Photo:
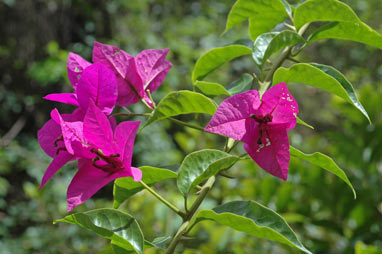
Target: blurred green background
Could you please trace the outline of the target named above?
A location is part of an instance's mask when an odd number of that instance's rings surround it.
[[[227,14],[234,1],[224,0],[205,1],[177,0],[102,1],[58,0],[0,0],[0,228],[0,254],[47,253],[99,253],[107,249],[107,241],[73,225],[59,224],[53,226],[52,221],[66,216],[66,189],[75,171],[75,163],[69,164],[52,179],[42,191],[38,191],[39,183],[50,159],[41,149],[36,139],[37,130],[48,120],[50,111],[55,107],[64,112],[70,112],[73,108],[41,99],[47,93],[70,92],[71,87],[66,76],[66,58],[70,50],[90,61],[93,40],[116,45],[134,55],[146,48],[171,48],[168,58],[174,65],[163,85],[153,96],[157,101],[170,91],[180,89],[192,89],[190,74],[197,58],[208,49],[248,38],[247,26],[243,24],[221,37]],[[343,168],[356,189],[358,197],[354,200],[350,189],[335,176],[318,168],[292,159],[288,182],[283,182],[260,169],[250,160],[241,162],[229,171],[236,179],[220,178],[203,206],[209,208],[230,200],[255,200],[283,214],[306,247],[316,253],[376,254],[382,251],[382,51],[353,42],[329,40],[311,45],[299,56],[299,61],[309,61],[332,65],[345,74],[355,87],[372,120],[371,126],[358,111],[341,99],[316,89],[297,84],[291,86],[291,92],[299,102],[301,119],[316,127],[314,131],[300,125],[290,133],[291,144],[308,153],[319,151],[332,157]],[[179,164],[187,153],[204,148],[223,147],[223,140],[211,135],[173,125],[165,121],[147,127],[137,138],[134,153],[134,165],[162,166]],[[211,222],[202,222],[191,231],[192,238],[182,243],[180,249],[187,253],[298,253],[298,251],[283,245],[245,235]],[[182,221],[174,219],[174,214],[148,194],[142,191],[124,204],[121,208],[137,218],[147,239],[173,234]],[[376,30],[382,33],[382,0],[346,0],[360,18]],[[228,84],[245,72],[250,73],[256,71],[253,62],[247,56],[220,68],[210,78],[223,84]],[[101,207],[112,207],[112,183],[74,211],[78,212]],[[182,196],[176,192],[176,181],[167,181],[154,186],[157,190],[179,206],[183,205]],[[138,104],[131,110],[141,112],[145,109]],[[205,123],[209,119],[199,119]],[[193,118],[183,117],[187,121]]]

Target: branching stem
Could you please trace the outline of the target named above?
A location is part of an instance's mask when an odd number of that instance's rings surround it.
[[[164,198],[160,195],[154,190],[142,181],[139,181],[141,185],[153,195],[159,200],[167,206],[172,210],[183,218],[186,218],[186,214],[175,206],[169,202]]]
[[[168,254],[173,254],[178,243],[185,234],[187,232],[187,228],[191,220],[204,199],[211,188],[215,181],[215,176],[211,176],[203,186],[197,199],[196,199],[187,213],[182,224],[173,238],[165,252]]]

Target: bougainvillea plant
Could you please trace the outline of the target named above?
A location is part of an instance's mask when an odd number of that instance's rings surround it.
[[[74,105],[73,113],[60,114],[56,108],[51,111],[51,118],[38,133],[38,140],[44,151],[53,159],[42,179],[40,189],[68,161],[78,161],[78,169],[67,190],[68,212],[86,201],[105,185],[114,180],[114,208],[104,208],[81,213],[73,213],[58,221],[79,225],[111,241],[111,251],[115,253],[143,253],[146,249],[155,248],[160,252],[173,253],[194,225],[204,220],[211,220],[259,238],[264,238],[294,247],[306,253],[312,253],[299,241],[297,236],[282,217],[274,211],[254,201],[235,200],[204,211],[199,208],[217,178],[228,176],[224,173],[239,161],[252,159],[258,166],[274,176],[287,182],[290,156],[305,160],[330,172],[346,183],[356,195],[352,185],[343,170],[329,157],[320,153],[308,155],[290,146],[287,132],[295,127],[296,123],[310,127],[298,117],[299,105],[292,95],[291,82],[317,87],[340,97],[355,107],[370,121],[367,113],[359,101],[352,85],[341,72],[330,66],[316,63],[301,63],[294,58],[308,46],[316,41],[330,38],[350,40],[382,48],[382,36],[361,21],[348,5],[336,0],[309,0],[292,7],[284,0],[237,0],[228,16],[225,32],[244,21],[249,19],[249,37],[244,44],[234,44],[210,50],[201,56],[196,63],[192,75],[193,90],[172,91],[156,104],[151,95],[163,82],[172,65],[166,58],[169,49],[145,49],[135,57],[115,46],[94,42],[92,63],[73,53],[69,54],[67,65],[68,76],[73,88],[73,93],[46,95],[44,99]],[[137,115],[147,118],[142,128],[154,122],[169,119],[175,124],[201,131],[206,135],[218,135],[226,141],[223,149],[205,149],[188,154],[176,172],[151,166],[136,168],[131,165],[134,141],[141,122],[135,121],[116,122],[122,118]],[[164,245],[145,239],[136,219],[128,214],[117,209],[122,202],[142,189],[147,190],[183,220],[177,231]],[[257,68],[245,79],[241,79],[230,89],[218,83],[203,80],[213,71],[229,61],[244,56],[251,56]],[[176,174],[179,193],[185,198],[184,207],[177,207],[149,186],[167,178],[161,174]],[[173,117],[184,114],[206,114],[211,116],[208,123],[202,121],[198,126]],[[146,106],[147,113],[113,113],[116,106],[126,107],[140,102]],[[187,198],[194,194],[198,194],[189,208]],[[239,155],[239,142],[244,143],[245,154]],[[146,181],[145,174],[150,175],[150,182]],[[128,187],[134,184],[134,194]],[[288,67],[281,67],[285,63]]]

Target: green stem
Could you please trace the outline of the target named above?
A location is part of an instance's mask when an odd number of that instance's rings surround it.
[[[127,113],[122,112],[118,113],[115,113],[110,116],[126,116],[130,117],[139,116],[151,116],[151,114],[149,113]]]
[[[139,181],[141,185],[153,195],[159,200],[167,206],[172,210],[183,218],[186,218],[186,214],[180,210],[176,207],[161,196],[154,190],[142,181]]]
[[[149,111],[153,111],[153,109],[149,104],[148,105],[146,101],[141,98],[140,97],[140,101],[149,109],[151,110]]]
[[[204,128],[194,125],[178,120],[174,118],[168,118],[172,121],[177,124],[185,126],[191,128],[201,131],[205,132]]]
[[[156,105],[151,94],[150,90],[148,88],[146,91],[153,105],[154,109],[156,108]]]
[[[193,204],[187,213],[183,223],[182,224],[173,238],[168,247],[166,250],[166,254],[173,254],[177,245],[181,239],[185,234],[187,232],[187,228],[191,220],[202,202],[211,188],[215,181],[215,176],[211,176],[203,186],[198,197]]]
[[[227,152],[229,153],[241,142],[236,140],[232,146],[230,147],[229,148]]]

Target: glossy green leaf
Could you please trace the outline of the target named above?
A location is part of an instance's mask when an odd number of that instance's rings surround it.
[[[265,33],[259,36],[254,43],[253,49],[252,56],[256,64],[261,68],[262,68],[266,60],[273,54],[285,48],[286,47],[295,45],[299,43],[303,43],[306,41],[302,37],[295,32],[287,30],[280,32],[273,32]]]
[[[302,120],[298,117],[296,117],[298,125],[299,124],[305,126],[311,129],[314,129],[314,127],[308,124]]]
[[[155,248],[159,249],[163,251],[164,251],[167,246],[167,245],[172,238],[171,236],[166,236],[162,237],[158,237],[156,238],[151,242],[150,242],[146,240],[144,242],[144,249]]]
[[[203,54],[197,61],[194,67],[192,75],[192,80],[194,84],[197,80],[201,80],[210,73],[222,65],[238,57],[251,54],[251,50],[247,47],[242,45],[231,45],[223,47],[215,48]]]
[[[249,20],[249,32],[250,36],[254,41],[260,34],[271,31],[276,25],[284,21],[288,16],[288,12],[291,12],[290,6],[286,2],[282,0],[238,0],[233,6],[230,11],[227,20],[226,27],[224,33],[226,32],[236,25],[246,20]]]
[[[377,32],[365,24],[361,22],[357,23],[353,22],[332,22],[321,27],[311,34],[308,39],[308,43],[314,42],[318,40],[331,38],[355,41],[379,48],[382,48],[382,36]]]
[[[328,21],[351,22],[356,23],[361,22],[353,10],[347,5],[337,0],[310,0],[306,1],[297,7],[294,14],[294,23],[297,30],[301,28],[304,24],[312,22],[321,21]]]
[[[286,11],[289,16],[292,16],[293,12],[292,8],[288,2],[286,1],[288,0],[281,0],[282,4],[283,4]]]
[[[289,68],[278,68],[274,75],[273,80],[274,84],[282,82],[292,82],[301,83],[316,87],[324,90],[334,94],[344,99],[356,107],[370,122],[370,119],[366,111],[359,101],[352,85],[339,71],[330,66],[320,64],[312,63],[300,63],[294,65]]]
[[[79,213],[67,216],[63,219],[57,220],[53,223],[64,222],[77,225],[93,232],[104,238],[112,240],[113,250],[115,245],[117,249],[124,249],[126,253],[142,253],[143,251],[144,239],[143,234],[136,220],[130,215],[120,211],[119,210],[103,208],[82,213]]]
[[[117,208],[126,200],[135,194],[139,192],[145,188],[138,182],[133,181],[132,177],[125,177],[123,178],[119,178],[114,181],[114,186],[113,193],[114,199],[113,208]],[[176,178],[177,174],[171,170],[147,166],[143,166],[139,168],[142,172],[142,181],[148,185],[152,185],[156,183],[167,179]]]
[[[215,113],[217,107],[212,100],[205,96],[199,93],[183,90],[170,93],[161,100],[155,109],[145,125],[146,126],[156,121],[182,114],[199,113],[203,113],[211,115]]]
[[[218,206],[211,210],[201,210],[195,217],[195,223],[205,220],[211,220],[256,237],[263,238],[289,245],[297,248],[306,253],[312,253],[304,247],[298,239],[296,235],[283,218],[278,214],[272,210],[254,201],[234,201]]]
[[[196,87],[204,94],[208,96],[217,96],[224,95],[231,96],[231,94],[221,85],[217,83],[202,81],[196,81],[195,83],[195,87]]]
[[[353,187],[348,178],[342,169],[335,163],[333,159],[321,153],[317,152],[316,152],[312,154],[305,154],[297,149],[291,146],[290,149],[290,155],[306,161],[312,164],[322,168],[334,174],[344,181],[351,189],[355,199],[356,197],[356,193]]]
[[[165,249],[167,245],[172,238],[171,236],[163,236],[165,237],[161,237],[155,238],[152,242],[152,244],[157,248],[161,249]]]
[[[177,182],[178,188],[183,195],[187,196],[191,189],[208,178],[216,174],[221,170],[229,167],[236,163],[240,158],[218,150],[208,149],[197,151],[186,156],[181,165],[179,170]]]
[[[229,92],[233,95],[241,93],[251,89],[252,87],[253,76],[249,74],[245,73],[241,75],[241,77],[237,80],[236,80],[229,85],[227,86],[228,92]]]

